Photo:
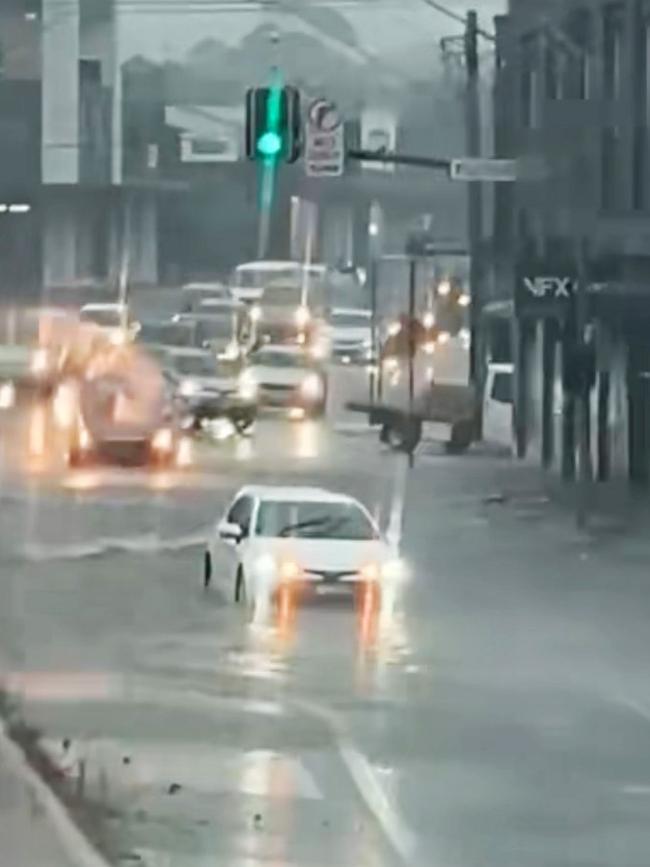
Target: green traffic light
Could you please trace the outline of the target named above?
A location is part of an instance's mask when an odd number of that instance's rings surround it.
[[[266,157],[270,157],[275,156],[280,153],[282,146],[282,140],[278,133],[271,131],[266,131],[259,139],[257,143],[257,149],[259,153]]]

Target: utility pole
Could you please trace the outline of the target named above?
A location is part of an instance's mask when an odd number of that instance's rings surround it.
[[[409,264],[409,299],[408,322],[408,393],[409,423],[413,424],[414,409],[415,387],[414,366],[416,350],[415,315],[416,280],[417,274],[417,259],[412,254]],[[413,468],[414,460],[414,456],[413,449],[409,449],[409,466]]]
[[[480,299],[481,267],[480,254],[483,231],[483,189],[481,181],[469,184],[468,195],[468,235],[470,254],[470,285],[472,297],[470,316],[471,341],[470,348],[470,378],[473,383],[480,382],[482,378],[478,360],[480,356],[477,346],[481,306]],[[470,10],[466,17],[464,44],[464,54],[466,70],[465,114],[466,132],[466,149],[468,157],[479,157],[481,153],[481,136],[480,111],[478,36],[479,32],[477,14],[475,10]]]
[[[577,277],[575,291],[575,327],[576,355],[579,368],[577,396],[578,446],[578,482],[576,520],[579,529],[584,529],[588,519],[588,503],[593,473],[591,454],[590,384],[588,371],[589,365],[588,357],[589,349],[586,332],[588,315],[587,306],[587,290],[588,286],[586,257],[586,242],[583,236],[576,240],[576,265]]]

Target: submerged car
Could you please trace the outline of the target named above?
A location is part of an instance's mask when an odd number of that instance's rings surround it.
[[[347,594],[354,595],[355,591],[369,591],[374,596],[389,595],[406,577],[405,567],[392,548],[383,538],[371,515],[361,503],[352,497],[319,488],[254,485],[241,488],[231,503],[208,541],[204,556],[204,584],[208,586],[225,558],[230,567],[218,571],[225,593],[237,602],[267,600],[283,591],[310,590],[319,595]]]

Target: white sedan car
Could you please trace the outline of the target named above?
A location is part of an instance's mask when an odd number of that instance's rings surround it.
[[[376,524],[364,506],[352,497],[318,488],[300,487],[248,486],[240,490],[213,531],[204,555],[204,585],[208,586],[214,577],[226,594],[253,607],[268,603],[282,591],[296,588],[315,591],[319,596],[370,589],[380,599],[395,595],[386,591],[395,589],[405,578],[404,566],[393,550],[382,537]]]

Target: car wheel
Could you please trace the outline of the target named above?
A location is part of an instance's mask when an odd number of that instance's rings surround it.
[[[466,452],[472,442],[473,436],[473,428],[472,423],[465,421],[455,423],[453,426],[451,440],[445,444],[445,449],[448,454],[457,455]]]
[[[204,588],[208,587],[211,581],[212,575],[212,562],[210,553],[206,551],[204,555]]]

